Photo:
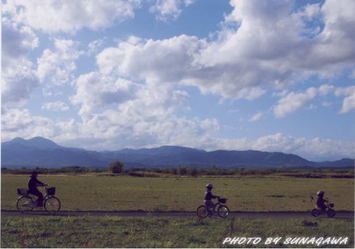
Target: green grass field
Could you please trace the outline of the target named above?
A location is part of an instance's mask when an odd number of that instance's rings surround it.
[[[237,245],[229,247],[269,247],[264,244],[267,237],[283,237],[282,242],[288,237],[348,237],[348,243],[339,247],[354,247],[353,221],[349,220],[325,219],[239,219],[211,219],[200,221],[194,218],[159,218],[95,217],[2,217],[2,247],[35,247],[39,248],[48,247],[151,247],[212,247],[216,248],[228,246],[221,244],[226,237],[260,237],[263,241],[256,245]],[[281,242],[273,247],[307,247],[306,245],[295,246],[285,245]],[[309,247],[318,247],[315,245],[308,245]],[[333,245],[321,247],[337,247]]]
[[[354,210],[354,178],[301,178],[276,176],[254,177],[164,177],[141,177],[119,176],[85,175],[40,175],[40,180],[53,186],[57,187],[57,196],[62,200],[62,210],[132,210],[161,211],[175,210],[180,211],[193,211],[203,200],[206,183],[211,183],[215,186],[214,193],[229,199],[227,203],[232,211],[306,211],[313,208],[309,197],[320,189],[325,191],[327,197],[335,203],[335,210]],[[20,175],[1,175],[1,209],[15,209],[15,203],[17,196],[15,188],[26,187],[28,176]]]

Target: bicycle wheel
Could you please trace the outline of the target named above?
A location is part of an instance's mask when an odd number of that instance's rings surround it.
[[[331,218],[335,216],[336,212],[334,209],[330,209],[330,207],[327,211],[327,216]]]
[[[196,211],[197,216],[200,218],[206,218],[208,215],[208,210],[206,206],[204,205],[202,205],[198,207]]]
[[[218,208],[217,212],[218,216],[222,218],[226,218],[229,215],[230,211],[228,207],[224,205],[220,205]]]
[[[214,214],[218,213],[218,210],[221,204],[217,203],[216,203],[213,208],[213,212]]]
[[[44,203],[44,207],[46,211],[52,212],[56,212],[60,210],[61,206],[61,202],[60,202],[59,198],[58,198],[54,196],[49,196],[51,197],[46,198]]]
[[[22,196],[18,198],[16,204],[17,210],[22,212],[26,211],[30,211],[34,208],[33,199],[31,197],[27,196]]]
[[[321,211],[317,209],[313,209],[311,212],[312,216],[316,217],[319,216],[321,212],[319,212]]]

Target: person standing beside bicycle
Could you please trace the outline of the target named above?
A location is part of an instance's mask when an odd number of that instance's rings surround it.
[[[207,191],[205,193],[204,202],[207,207],[209,213],[212,213],[213,209],[215,205],[212,200],[213,199],[219,198],[219,196],[216,196],[212,194],[213,185],[212,184],[208,184],[206,185],[206,189]]]
[[[43,194],[36,188],[39,186],[48,186],[48,185],[42,182],[37,179],[38,173],[39,172],[33,171],[30,177],[28,184],[29,194],[32,194],[38,197],[37,201],[36,202],[38,207],[41,207],[43,204]]]

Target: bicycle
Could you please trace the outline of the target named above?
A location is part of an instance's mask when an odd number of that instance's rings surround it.
[[[214,204],[213,208],[209,208],[205,205],[201,205],[197,208],[196,213],[199,218],[205,218],[209,216],[211,217],[212,216],[215,214],[222,218],[226,218],[229,214],[230,212],[229,208],[225,205],[224,205],[227,201],[227,199],[218,197],[218,202],[215,204]]]
[[[322,214],[326,213],[328,217],[332,218],[333,217],[336,215],[336,211],[334,209],[334,203],[328,201],[330,200],[326,199],[325,205],[325,209],[321,209],[316,206],[316,208],[315,208],[311,211],[311,215],[315,217],[316,217]],[[312,195],[311,197],[311,201],[315,200],[314,199]]]
[[[43,205],[39,207],[37,205],[37,200],[30,196],[29,190],[21,188],[17,189],[17,194],[21,196],[17,198],[16,205],[18,211],[23,212],[27,211],[31,211],[35,208],[41,208],[43,207],[46,211],[51,212],[57,212],[60,210],[61,206],[61,202],[58,197],[54,197],[56,188],[54,187],[46,187],[46,194],[44,197],[43,201]]]

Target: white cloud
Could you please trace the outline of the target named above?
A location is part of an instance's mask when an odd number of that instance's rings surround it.
[[[307,91],[302,93],[295,93],[293,92],[289,93],[284,97],[279,100],[277,104],[274,108],[273,110],[276,117],[281,118],[292,112],[293,112],[302,107],[311,100],[317,95],[317,89],[312,87],[312,88],[307,89]]]
[[[19,25],[11,21],[4,16],[2,19],[2,77],[1,81],[2,87],[2,102],[4,106],[16,104],[24,104],[30,96],[33,89],[37,87],[39,83],[34,70],[32,62],[26,58],[30,51],[38,46],[38,38],[29,27],[23,25]]]
[[[240,99],[238,98],[243,98],[249,100],[253,100],[258,98],[263,95],[266,91],[263,89],[259,87],[254,87],[250,88],[244,88],[237,92],[235,98]]]
[[[71,99],[74,104],[81,104],[80,114],[85,115],[91,113],[100,108],[113,104],[120,104],[126,102],[131,99],[137,98],[136,93],[142,86],[140,85],[121,78],[115,78],[111,76],[93,72],[80,76],[75,82],[76,89],[76,93]]]
[[[1,126],[2,134],[2,140],[8,140],[16,137],[31,138],[37,136],[49,137],[50,138],[55,135],[55,123],[51,120],[47,118],[39,116],[33,116],[28,109],[6,109],[2,114]]]
[[[289,92],[288,90],[284,89],[284,90],[276,92],[273,93],[272,96],[282,97],[286,96]]]
[[[2,70],[6,69],[12,66],[16,66],[18,60],[24,59],[30,51],[38,46],[39,42],[37,37],[31,29],[27,26],[19,25],[5,17],[2,17],[2,31],[1,29],[2,35]]]
[[[90,55],[91,55],[97,52],[99,48],[103,46],[104,42],[105,39],[99,39],[92,41],[88,44],[87,49],[87,54]]]
[[[249,123],[250,122],[258,121],[259,120],[263,117],[264,113],[260,112],[259,112],[255,114],[249,119]]]
[[[313,138],[297,138],[279,133],[270,135],[264,136],[253,140],[245,138],[237,139],[221,139],[216,142],[219,148],[242,150],[251,149],[272,152],[280,152],[296,154],[310,160],[337,160],[341,158],[355,158],[355,141],[346,141],[327,139],[317,137]]]
[[[105,73],[114,71],[134,80],[143,80],[147,82],[183,84],[197,86],[202,93],[210,93],[217,94],[225,98],[239,98],[254,99],[262,95],[265,87],[272,86],[277,89],[281,89],[290,84],[306,79],[315,74],[325,77],[334,77],[335,73],[339,72],[348,67],[355,65],[355,46],[351,39],[351,30],[339,24],[342,22],[335,18],[342,15],[342,11],[347,12],[344,8],[336,8],[335,12],[327,5],[322,6],[318,5],[310,6],[296,13],[291,13],[293,6],[292,1],[270,1],[266,4],[261,4],[257,1],[250,0],[246,1],[230,1],[234,9],[227,17],[217,39],[213,41],[209,41],[186,35],[160,40],[140,40],[119,42],[118,46],[105,49],[97,57],[97,63],[101,71]],[[317,18],[325,23],[326,29],[315,34],[309,27],[305,27],[304,17]],[[346,21],[351,24],[355,18],[345,13]],[[239,22],[237,29],[230,23]],[[352,8],[353,3],[348,1],[348,8]],[[332,89],[323,88],[324,94]],[[312,34],[312,39],[306,36]],[[341,32],[341,36],[334,37]]]
[[[140,0],[91,0],[87,1],[83,0],[70,1],[62,0],[49,0],[45,1],[39,0],[26,1],[16,0],[9,0],[5,5],[4,9],[13,16],[14,19],[18,22],[24,23],[35,29],[50,33],[57,32],[66,32],[73,33],[81,29],[86,28],[96,30],[109,27],[115,21],[120,22],[130,18],[134,17],[134,10],[140,6]]]
[[[160,82],[164,83],[171,82],[176,82],[182,79],[185,73],[189,74],[190,68],[193,63],[195,54],[197,54],[203,44],[198,38],[183,35],[163,40],[149,40],[145,41],[135,38],[119,43],[117,47],[108,48],[102,51],[97,57],[97,63],[101,72],[106,73],[114,72],[133,79],[142,80],[149,82]]]
[[[334,91],[334,86],[332,85],[321,85],[318,90],[319,94],[323,96],[326,95],[331,92]]]
[[[321,11],[321,5],[319,4],[307,4],[304,8],[304,12],[301,14],[304,14],[308,19],[312,19],[319,16],[319,15]]]
[[[38,66],[37,70],[37,74],[41,82],[45,82],[46,86],[53,85],[62,85],[70,82],[73,78],[72,73],[76,70],[76,66],[75,62],[79,57],[83,53],[76,49],[76,43],[71,40],[63,40],[55,39],[54,42],[54,47],[52,50],[48,49],[44,50],[41,57],[37,59]]]
[[[214,119],[201,119],[190,120],[183,118],[179,118],[171,114],[163,113],[163,108],[155,106],[152,102],[148,107],[142,106],[141,107],[137,104],[132,103],[128,106],[125,105],[116,110],[112,109],[108,109],[92,115],[80,122],[72,120],[61,122],[48,122],[47,118],[33,117],[29,116],[28,111],[12,110],[12,115],[7,115],[3,120],[3,131],[6,131],[6,140],[17,136],[30,137],[32,133],[38,135],[46,136],[68,146],[74,146],[97,150],[115,150],[130,147],[134,148],[145,147],[152,147],[164,145],[185,145],[195,147],[203,143],[205,137],[217,132],[219,128],[218,122]],[[21,115],[26,119],[20,120]],[[19,118],[14,118],[15,113]]]
[[[102,73],[114,73],[128,77],[134,80],[140,80],[162,84],[173,83],[185,85],[193,85],[198,86],[203,93],[210,93],[219,94],[224,97],[237,98],[244,98],[250,100],[256,99],[266,92],[259,87],[253,87],[253,85],[243,84],[239,85],[238,72],[234,72],[232,68],[219,66],[215,68],[206,67],[198,62],[200,54],[205,46],[207,45],[206,41],[193,37],[183,35],[163,40],[142,40],[138,38],[132,39],[119,43],[117,47],[108,48],[102,51],[97,57],[97,63]],[[247,77],[254,78],[253,73],[249,72]],[[215,84],[216,82],[221,84]]]
[[[336,96],[340,96],[344,95],[346,96],[343,101],[342,107],[340,111],[340,113],[346,113],[350,111],[355,110],[355,86],[349,86],[351,87],[338,88],[335,90],[335,94]]]
[[[197,147],[218,149],[224,146],[227,150],[232,148],[276,150],[308,154],[307,149],[316,155],[323,156],[333,153],[344,155],[353,155],[354,145],[350,143],[316,138],[310,139],[289,137],[279,134],[262,137],[256,140],[240,139],[218,139],[220,125],[216,119],[188,119],[175,114],[189,99],[188,93],[176,89],[182,85],[196,86],[205,94],[212,93],[226,98],[255,100],[266,93],[265,88],[271,86],[278,90],[279,101],[273,110],[276,117],[283,117],[305,106],[317,97],[325,96],[331,92],[344,97],[341,113],[346,113],[355,109],[354,87],[342,88],[330,85],[324,85],[318,88],[311,87],[303,92],[285,90],[285,86],[318,74],[322,77],[336,77],[336,73],[355,65],[355,48],[353,27],[355,26],[354,1],[336,1],[328,0],[322,5],[311,5],[296,13],[292,13],[293,1],[270,1],[266,3],[250,0],[229,1],[234,9],[227,17],[215,40],[205,39],[184,35],[161,40],[143,39],[131,37],[126,41],[120,41],[117,46],[104,49],[96,58],[99,71],[81,75],[74,82],[73,73],[77,70],[75,62],[81,54],[73,40],[55,40],[53,48],[46,49],[38,60],[37,74],[33,71],[34,65],[25,56],[38,45],[38,38],[32,29],[45,32],[68,32],[72,34],[84,28],[97,30],[111,26],[115,22],[119,22],[133,17],[135,9],[140,6],[141,1],[74,1],[8,1],[4,4],[5,16],[3,20],[3,63],[3,103],[24,103],[38,84],[38,76],[45,87],[72,82],[75,93],[70,100],[78,107],[82,121],[54,122],[44,117],[34,116],[27,110],[11,109],[5,114],[3,135],[8,137],[42,135],[78,146],[88,141],[88,148],[113,149],[129,146],[133,147],[154,146],[165,144],[176,144]],[[151,1],[156,7],[151,10],[165,20],[177,18],[183,6],[188,6],[194,0],[176,0],[172,1]],[[324,29],[305,27],[304,18],[313,19],[325,24]],[[88,44],[89,53],[94,53],[102,44],[101,39]],[[67,107],[55,102],[45,104],[42,108],[62,110]],[[257,120],[262,117],[262,113],[256,113],[249,121]],[[338,146],[334,153],[332,146]]]
[[[258,98],[265,92],[263,87],[270,85],[278,88],[304,78],[313,73],[330,74],[336,69],[340,70],[346,66],[354,65],[354,47],[350,27],[355,19],[349,10],[354,5],[353,1],[343,1],[339,4],[329,0],[323,5],[312,5],[299,12],[290,14],[292,7],[292,1],[271,1],[265,4],[250,1],[230,1],[234,10],[226,17],[225,26],[220,32],[218,40],[208,41],[185,35],[162,40],[148,40],[132,39],[119,43],[117,47],[107,48],[97,56],[97,62],[101,72],[106,73],[114,71],[118,74],[134,81],[143,80],[147,82],[184,84],[196,86],[204,93],[218,94],[225,98],[245,98],[251,100]],[[84,7],[82,1],[76,1],[75,5],[82,6],[81,13],[77,13],[73,6],[64,1],[14,1],[7,2],[5,7],[6,13],[12,13],[14,20],[23,22],[37,29],[54,32],[59,31],[71,32],[86,27],[94,29],[110,25],[114,20],[133,16],[133,10],[139,6],[139,1],[96,1],[94,9],[91,0]],[[45,50],[38,62],[38,76],[43,81],[48,76],[54,76],[53,82],[59,84],[71,80],[70,72],[76,69],[74,60],[79,56],[67,40],[66,50],[57,46],[52,50]],[[306,32],[303,21],[304,16],[311,18],[323,18],[325,29],[312,39],[301,36]],[[156,1],[154,6],[173,6],[190,5],[193,1]],[[119,7],[120,11],[112,15],[107,15]],[[239,28],[229,25],[234,22],[239,22]],[[31,36],[30,31],[23,31],[27,36]],[[299,108],[301,103],[290,109]],[[91,13],[91,8],[96,10]]]
[[[167,21],[171,19],[177,19],[180,14],[181,14],[182,8],[184,6],[186,7],[196,1],[197,0],[156,0],[155,4],[150,8],[150,11],[157,14],[156,18],[163,21]]]
[[[183,118],[178,118],[172,115],[160,115],[154,111],[150,113],[148,109],[138,110],[138,106],[131,109],[117,110],[107,110],[99,114],[95,115],[89,120],[80,125],[79,133],[73,137],[67,142],[81,144],[80,139],[94,139],[96,143],[87,144],[86,147],[93,149],[97,148],[116,149],[127,147],[151,147],[163,145],[181,145],[183,144],[193,146],[197,145],[199,140],[208,134],[213,133],[218,126],[215,120],[211,119],[199,120],[190,120]],[[143,115],[136,115],[136,111]]]
[[[350,157],[354,158],[355,144],[353,141],[340,141],[328,139],[324,139],[316,137],[311,139],[301,138],[295,138],[278,133],[273,135],[262,137],[256,140],[252,146],[254,149],[272,151],[280,151],[302,155],[309,159],[316,158],[336,158],[340,156],[345,157]]]
[[[18,136],[29,138],[35,136],[42,136],[47,137],[67,146],[73,146],[96,150],[115,150],[128,147],[134,148],[149,147],[154,147],[168,144],[186,146],[211,150],[221,149],[234,150],[257,150],[273,152],[280,152],[297,154],[310,160],[333,160],[345,157],[355,158],[355,141],[344,141],[320,138],[297,138],[279,133],[260,137],[254,140],[245,138],[232,139],[224,138],[218,138],[216,134],[220,128],[216,119],[190,120],[183,118],[178,118],[171,115],[161,116],[151,113],[141,116],[134,114],[134,110],[108,110],[94,115],[86,121],[78,122],[73,120],[56,122],[40,116],[34,116],[26,109],[10,109],[3,113],[2,122],[2,140],[8,140]]]
[[[285,117],[287,115],[301,108],[312,100],[318,96],[324,96],[334,91],[335,87],[331,85],[322,85],[318,88],[310,87],[304,92],[300,92],[296,93],[294,92],[290,92],[286,94],[279,95],[283,97],[279,101],[273,108],[274,115],[279,118]],[[317,107],[313,104],[308,108],[314,109]]]
[[[324,96],[330,93],[333,93],[337,96],[345,96],[342,105],[340,112],[341,114],[347,113],[355,109],[355,86],[345,87],[336,87],[332,85],[322,85],[318,88],[313,87],[309,88],[304,92],[300,92],[296,93],[294,92],[290,92],[283,96],[273,108],[274,115],[279,118],[285,117],[287,115],[301,108],[312,100],[318,96]],[[325,106],[329,106],[333,103],[327,102],[323,102],[322,105]],[[315,108],[315,106],[311,104],[310,108]]]
[[[202,138],[218,131],[219,125],[217,121],[211,118],[202,120],[197,118],[190,120],[183,117],[176,117],[175,112],[185,104],[189,96],[185,91],[177,90],[170,84],[166,84],[165,80],[174,79],[177,75],[173,70],[179,70],[174,62],[181,62],[189,57],[179,53],[195,49],[184,44],[174,47],[187,37],[183,36],[174,38],[170,41],[151,41],[146,43],[135,37],[131,37],[125,42],[121,42],[118,48],[112,48],[106,49],[96,57],[100,72],[93,72],[79,76],[75,82],[76,90],[75,95],[71,97],[72,103],[80,106],[81,124],[76,124],[81,127],[76,129],[74,124],[64,126],[80,132],[69,143],[73,145],[78,142],[89,139],[94,139],[97,143],[91,143],[93,147],[99,145],[108,148],[115,149],[125,147],[145,147],[158,146],[164,144],[183,144],[196,145]],[[160,67],[165,70],[172,70],[162,75],[151,75],[149,67],[156,68]],[[128,58],[131,54],[140,58],[138,62],[127,58],[123,61],[126,52]],[[150,53],[158,53],[158,58],[151,58]],[[261,94],[257,91],[248,95]],[[132,71],[137,75],[132,77]]]
[[[27,101],[31,94],[33,90],[39,85],[38,78],[37,78],[31,62],[25,59],[17,60],[17,65],[13,65],[10,67],[6,67],[6,69],[3,69],[1,82],[2,88],[2,102],[3,106],[18,105],[23,105]]]
[[[76,90],[75,95],[71,97],[72,103],[80,106],[80,115],[82,119],[82,124],[80,130],[81,138],[86,140],[90,137],[103,140],[99,143],[111,148],[115,145],[121,147],[125,145],[134,146],[151,146],[165,144],[195,143],[206,134],[217,131],[220,124],[214,119],[197,119],[191,120],[176,116],[175,112],[185,104],[189,95],[184,91],[174,89],[172,85],[165,82],[178,76],[175,70],[180,70],[175,63],[189,58],[180,52],[196,49],[187,45],[179,40],[198,38],[189,38],[183,36],[174,38],[170,41],[151,41],[146,43],[136,37],[131,37],[125,42],[120,42],[118,48],[107,48],[96,57],[100,72],[93,72],[79,76],[75,82]],[[161,75],[150,74],[150,67],[172,70]],[[139,55],[139,61],[131,61],[129,55],[133,55],[133,60]],[[151,58],[150,54],[157,52],[158,58]],[[257,91],[248,95],[261,94]],[[128,58],[123,59],[126,53]]]
[[[52,102],[44,103],[46,104],[42,105],[42,109],[56,111],[65,111],[69,110],[69,106],[63,102],[59,101],[54,101],[56,102]]]

